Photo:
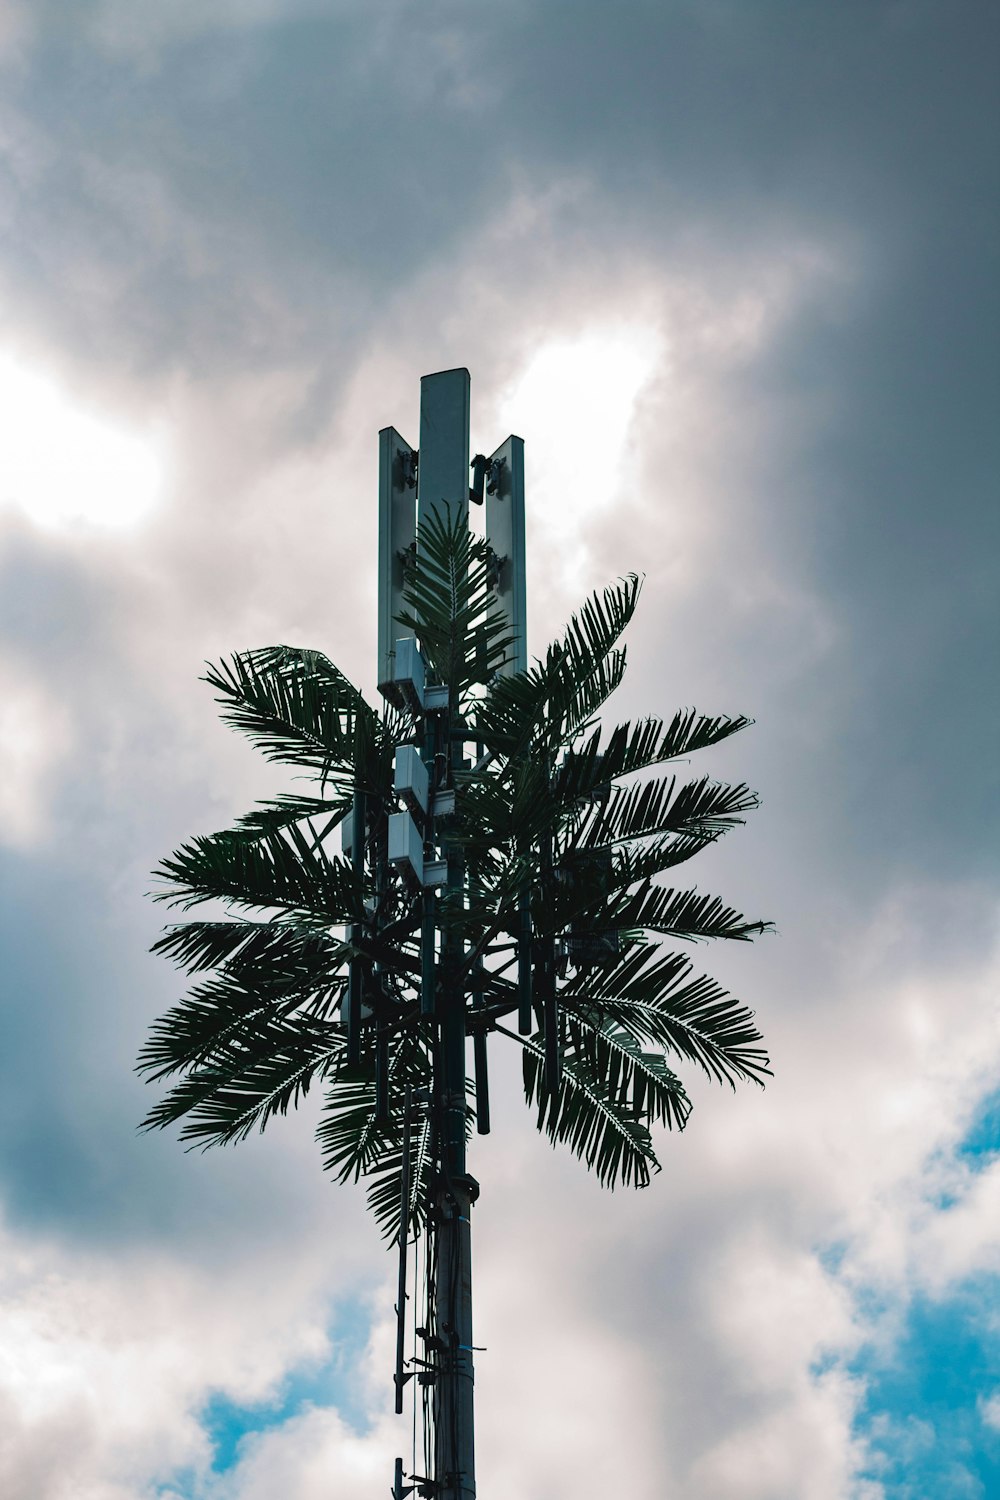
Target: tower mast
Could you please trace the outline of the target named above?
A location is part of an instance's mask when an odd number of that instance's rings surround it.
[[[423,1379],[431,1384],[433,1475],[414,1475],[412,1485],[403,1486],[402,1462],[397,1460],[394,1492],[398,1500],[414,1491],[441,1500],[475,1500],[474,1383],[471,1244],[471,1211],[480,1187],[468,1171],[466,1147],[466,1038],[473,1029],[470,998],[456,976],[463,957],[459,940],[442,934],[437,917],[440,885],[451,902],[463,899],[465,872],[460,849],[435,822],[436,809],[454,807],[455,772],[462,769],[466,736],[445,687],[424,681],[424,665],[412,633],[398,624],[409,557],[419,545],[419,531],[436,512],[468,523],[470,501],[485,505],[486,539],[492,550],[494,591],[516,641],[504,672],[526,668],[523,441],[511,435],[492,456],[469,459],[470,376],[463,367],[427,375],[421,381],[419,449],[413,450],[393,427],[380,432],[379,517],[378,688],[390,702],[419,701],[425,710],[421,766],[403,772],[424,787],[423,840],[414,839],[410,811],[396,814],[389,832],[389,860],[408,859],[422,886],[422,940],[421,1011],[433,1034],[434,1171],[430,1199],[422,1208],[429,1253],[424,1257],[433,1325],[423,1331],[426,1356]],[[403,1383],[410,1377],[402,1369],[407,1206],[401,1205],[396,1408],[401,1412]],[[481,1133],[489,1131],[485,1034],[475,1033],[477,1121]],[[525,921],[520,941],[530,943],[530,922]]]

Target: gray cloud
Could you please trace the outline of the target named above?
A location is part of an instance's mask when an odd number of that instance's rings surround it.
[[[239,1152],[185,1159],[172,1141],[134,1137],[144,1098],[128,1069],[147,1020],[176,995],[175,978],[144,956],[162,916],[142,901],[153,862],[187,834],[221,825],[275,785],[271,773],[219,729],[197,674],[203,657],[283,638],[323,647],[362,682],[371,678],[375,430],[388,421],[415,436],[417,376],[454,362],[473,366],[475,418],[485,433],[537,348],[595,326],[653,326],[662,351],[628,433],[633,478],[574,525],[586,583],[634,566],[647,572],[621,714],[689,703],[755,713],[759,724],[717,757],[712,768],[760,786],[765,808],[691,876],[779,923],[781,939],[703,962],[756,1004],[776,1056],[776,1083],[746,1100],[700,1090],[693,1125],[646,1196],[605,1200],[576,1163],[548,1153],[524,1116],[513,1071],[497,1070],[497,1134],[483,1144],[477,1250],[484,1339],[483,1450],[511,1493],[586,1494],[606,1457],[601,1421],[632,1423],[631,1492],[658,1495],[667,1468],[693,1496],[798,1500],[794,1426],[813,1442],[817,1500],[847,1500],[855,1392],[839,1366],[869,1331],[854,1293],[874,1279],[904,1300],[911,1285],[986,1267],[987,1191],[940,1166],[994,1075],[988,967],[995,927],[995,658],[996,161],[991,120],[995,16],[980,5],[858,5],[397,5],[379,10],[228,4],[209,19],[192,7],[38,6],[6,53],[1,273],[11,347],[125,420],[162,417],[173,468],[162,509],[132,532],[52,531],[6,517],[0,535],[0,661],[58,743],[39,773],[41,831],[4,854],[4,1086],[0,1099],[0,1178],[9,1231],[41,1281],[85,1248],[79,1295],[159,1249],[186,1294],[177,1339],[190,1350],[226,1275],[239,1283],[217,1317],[217,1348],[169,1403],[168,1435],[151,1420],[120,1494],[129,1498],[203,1442],[193,1414],[211,1388],[238,1389],[242,1307],[289,1275],[285,1298],[255,1354],[270,1370],[294,1363],[323,1300],[387,1269],[357,1195],[322,1184],[306,1118]],[[312,1500],[319,1453],[358,1495],[385,1489],[384,1428],[353,1447],[333,1416],[312,1415],[271,1432],[218,1494],[242,1500],[279,1485]],[[531,599],[537,646],[577,600],[554,536],[535,515]],[[60,1475],[37,1467],[47,1440],[27,1421],[4,1476],[57,1500]],[[115,1408],[74,1471],[77,1487],[112,1483]],[[530,1463],[506,1451],[502,1421],[530,1419],[544,1400],[559,1428],[531,1427]],[[128,1369],[105,1311],[88,1317],[115,1370]],[[732,1457],[733,1443],[766,1459],[755,1489]],[[932,1209],[942,1180],[961,1199],[959,1217]],[[69,1404],[43,1432],[81,1432]],[[545,444],[527,412],[529,456]],[[819,1253],[837,1240],[841,1271]]]

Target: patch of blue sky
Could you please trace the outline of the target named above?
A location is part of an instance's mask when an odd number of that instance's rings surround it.
[[[981,1100],[958,1151],[960,1157],[974,1161],[1000,1151],[1000,1088]]]
[[[928,1204],[939,1212],[945,1212],[958,1204],[968,1187],[970,1179],[989,1165],[1000,1151],[1000,1088],[984,1095],[977,1103],[964,1136],[956,1146],[940,1154],[939,1163],[943,1169],[946,1185],[928,1194]]]
[[[224,1473],[238,1461],[241,1441],[250,1434],[257,1434],[279,1427],[309,1407],[334,1407],[346,1424],[362,1436],[370,1429],[372,1416],[364,1400],[364,1382],[361,1363],[370,1336],[371,1318],[368,1303],[364,1300],[343,1302],[336,1306],[328,1332],[332,1349],[331,1357],[321,1364],[310,1362],[289,1373],[269,1401],[243,1406],[218,1393],[212,1396],[198,1414],[213,1446],[213,1469],[216,1474]],[[172,1479],[172,1491],[177,1492],[178,1478]]]
[[[817,1258],[820,1264],[827,1273],[832,1276],[838,1275],[841,1270],[849,1249],[849,1242],[845,1240],[828,1242],[817,1251]]]
[[[944,1300],[916,1297],[909,1307],[898,1338],[889,1350],[871,1344],[851,1363],[851,1372],[866,1381],[866,1398],[857,1420],[856,1435],[867,1443],[868,1463],[862,1478],[881,1483],[886,1500],[983,1500],[1000,1494],[1000,1323],[995,1314],[1000,1283],[996,1277],[974,1278]]]

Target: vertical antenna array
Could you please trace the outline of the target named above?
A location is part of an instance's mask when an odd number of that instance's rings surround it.
[[[463,367],[427,375],[421,379],[419,448],[413,449],[392,426],[379,433],[378,686],[388,702],[417,708],[423,715],[422,745],[397,750],[395,790],[404,807],[390,817],[385,849],[371,852],[408,872],[420,890],[421,950],[421,1015],[432,1030],[433,1077],[427,1099],[406,1098],[403,1130],[395,1384],[397,1414],[403,1412],[405,1384],[412,1382],[414,1421],[422,1436],[412,1461],[423,1469],[406,1475],[401,1457],[395,1461],[393,1500],[414,1494],[439,1500],[475,1500],[474,1389],[471,1260],[471,1210],[480,1190],[466,1163],[466,1037],[472,1035],[477,1131],[490,1131],[485,1021],[476,1023],[483,997],[449,981],[460,954],[441,930],[437,914],[442,890],[451,901],[463,899],[465,872],[460,847],[435,827],[435,813],[454,806],[453,768],[462,757],[462,729],[451,724],[447,692],[426,680],[426,666],[412,629],[399,624],[408,569],[419,545],[419,531],[435,513],[468,522],[470,501],[484,506],[494,599],[515,642],[500,672],[510,674],[526,670],[524,444],[512,434],[488,458],[478,453],[470,462],[470,375]],[[413,1202],[412,1124],[417,1109],[429,1110],[434,1172],[426,1202]],[[405,1360],[408,1246],[420,1234],[425,1242],[420,1274],[414,1273],[413,1299],[424,1319],[414,1330],[423,1353]],[[522,1029],[531,1029],[531,922],[525,898],[518,944]],[[359,788],[353,821],[354,859],[364,859],[364,798]],[[359,1026],[361,994],[348,990],[348,1028]],[[376,1097],[383,1097],[385,1082],[376,1050]]]

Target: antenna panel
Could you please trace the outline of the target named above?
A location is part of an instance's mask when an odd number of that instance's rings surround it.
[[[490,457],[491,482],[487,490],[485,504],[485,536],[497,559],[496,601],[505,615],[509,628],[516,638],[511,653],[500,674],[507,676],[527,669],[526,621],[524,454],[524,440],[512,434]]]
[[[413,485],[414,451],[393,427],[386,427],[379,432],[379,530],[378,563],[378,687],[384,696],[392,696],[394,645],[399,637],[412,637],[412,633],[396,623],[396,616],[403,610],[404,560],[415,541],[416,493]]]
[[[460,368],[422,376],[421,385],[418,490],[418,517],[420,525],[424,525],[431,514],[441,512],[443,519],[449,512],[453,522],[459,518],[467,525],[469,498],[470,377],[468,369]]]
[[[410,811],[417,809],[426,814],[429,803],[429,771],[414,745],[401,745],[396,747],[394,761],[394,791],[404,802]]]

